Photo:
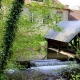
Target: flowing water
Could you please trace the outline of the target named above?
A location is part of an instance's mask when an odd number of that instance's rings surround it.
[[[65,61],[69,58],[66,56],[61,54],[57,54],[57,53],[50,50],[48,54],[47,53],[47,58],[49,59],[39,60],[34,60],[30,61],[30,68],[21,69],[19,70],[15,69],[11,69],[4,72],[7,73],[8,77],[9,75],[10,80],[14,79],[15,80],[70,80],[71,74],[73,74],[74,71],[76,71],[80,73],[80,65],[75,61]]]
[[[31,67],[27,69],[19,69],[21,70],[13,69],[7,70],[6,72],[8,75],[10,79],[11,80],[13,79],[18,80],[69,80],[69,76],[68,74],[73,70],[75,69],[79,69],[78,71],[80,71],[80,66],[79,63],[78,65],[76,61],[63,61],[55,59],[47,59],[45,60],[34,60],[30,61]],[[63,72],[65,72],[65,73],[68,77],[68,78],[64,76],[66,75],[64,75],[63,76]]]

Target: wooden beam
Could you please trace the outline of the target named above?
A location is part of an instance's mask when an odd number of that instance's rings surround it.
[[[73,58],[75,58],[75,55],[71,53],[60,50],[59,53],[67,56]],[[58,49],[52,48],[47,48],[56,52],[58,52]]]

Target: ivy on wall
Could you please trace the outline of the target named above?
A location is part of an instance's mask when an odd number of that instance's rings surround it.
[[[15,38],[15,34],[18,24],[18,22],[17,24],[20,14],[21,10],[22,12],[22,8],[24,1],[25,0],[14,0],[11,6],[13,7],[10,9],[10,13],[8,17],[7,16],[8,20],[6,22],[4,34],[3,41],[3,52],[1,52],[0,57],[1,55],[0,60],[0,67],[2,70],[6,67],[3,66],[5,66],[7,62],[6,63],[7,59],[11,58],[10,57],[12,52],[11,50],[13,45],[13,42]],[[40,16],[44,17],[44,15],[48,15],[49,12],[50,14],[51,9],[55,10],[56,9],[52,7],[53,3],[52,5],[52,0],[47,0],[45,3],[47,6],[43,6],[37,3],[34,3],[26,5],[28,9],[29,7],[30,11],[34,11],[37,18],[38,14],[39,16],[41,12],[42,15]],[[29,25],[29,21],[27,23],[26,21],[27,20],[28,20],[27,16],[26,19],[25,21],[25,19],[23,21],[23,18],[20,22],[22,21],[23,23],[22,25],[23,26],[26,26],[24,25],[23,24],[24,24],[26,23],[26,25],[28,25],[29,26],[33,26],[34,23],[31,24],[31,21]],[[53,26],[50,25],[53,25],[53,21],[52,23],[53,19],[51,18],[47,21],[50,22],[46,24],[49,25],[50,28],[50,26],[53,27]],[[41,24],[41,26],[43,25],[45,24]],[[30,27],[33,28],[35,27]],[[47,2],[49,1],[49,3]],[[53,13],[52,15],[54,15]],[[26,22],[24,23],[24,21]]]

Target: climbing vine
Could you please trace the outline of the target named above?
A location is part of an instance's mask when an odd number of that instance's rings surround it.
[[[0,58],[0,62],[1,60],[0,65],[0,69],[4,70],[2,69],[4,69],[8,59],[10,58],[12,51],[11,50],[13,46],[13,42],[15,38],[15,33],[18,25],[17,24],[20,14],[20,13],[22,10],[22,6],[24,2],[24,0],[19,1],[21,0],[14,0],[12,4],[12,8],[10,9],[10,13],[8,17],[6,18],[8,18],[6,22],[4,34],[3,41],[3,51],[0,52],[1,57]],[[50,4],[49,4],[45,2],[45,4],[43,5],[47,5],[49,6],[44,6],[39,4],[37,3],[38,4],[34,3],[29,5],[25,5],[27,6],[27,9],[28,7],[31,12],[35,11],[33,12],[37,13],[34,15],[38,14],[37,15],[36,17],[41,14],[39,13],[43,14],[41,16],[44,17],[44,15],[48,15],[49,12],[50,14],[51,9],[55,10],[55,8],[52,8],[53,3],[52,2],[51,0],[48,0]],[[27,16],[25,21],[25,16],[24,19],[24,20],[27,24],[25,25],[28,25],[29,29],[28,27],[29,30],[31,28],[29,27],[34,25],[34,23],[33,21],[32,25],[30,21],[26,21],[27,20],[28,20]],[[48,23],[46,25],[50,26],[54,24],[53,23],[52,21],[54,21],[53,18],[51,18],[47,20]],[[34,27],[31,27],[32,28],[31,32],[32,31]],[[35,45],[36,41],[35,41],[33,41]],[[31,42],[26,42],[29,43],[32,45]],[[23,18],[21,21],[24,23],[23,20]],[[44,26],[46,24],[41,24]],[[22,26],[26,26],[24,25],[22,24]],[[21,25],[20,23],[19,27]],[[55,14],[51,14],[53,15]],[[52,16],[54,17],[56,16]],[[40,24],[39,26],[41,26]],[[36,26],[35,28],[37,28]],[[33,39],[35,40],[35,38]]]
[[[4,34],[3,41],[3,51],[1,57],[0,58],[0,62],[1,60],[0,65],[1,65],[0,68],[2,71],[4,69],[6,64],[7,64],[7,60],[10,58],[11,54],[11,50],[13,43],[13,42],[15,38],[15,34],[17,27],[17,22],[19,17],[22,10],[22,7],[24,3],[24,0],[14,0],[12,4],[12,8],[10,9],[10,13],[8,17],[8,20],[6,22]],[[2,0],[0,0],[0,1],[1,1]]]
[[[1,7],[1,0],[0,1],[0,9]]]

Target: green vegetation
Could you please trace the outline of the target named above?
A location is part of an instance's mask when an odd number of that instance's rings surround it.
[[[3,37],[3,46],[2,44],[3,48],[3,52],[1,53],[0,62],[0,69],[3,71],[4,70],[7,63],[7,61],[10,57],[12,52],[11,51],[12,44],[14,40],[15,36],[15,33],[17,32],[15,32],[17,28],[17,25],[16,24],[18,20],[20,12],[21,12],[22,4],[25,2],[23,1],[20,2],[19,0],[17,1],[15,1],[12,3],[13,5],[10,11],[10,13],[7,20],[5,25],[5,29]],[[16,9],[17,9],[17,10],[16,11]]]
[[[57,19],[56,18],[58,18],[56,14],[53,13],[50,15],[51,11],[51,10],[55,10],[56,8],[51,6],[56,3],[52,3],[52,1],[49,1],[49,4],[47,1],[42,5],[38,3],[26,4],[24,4],[23,9],[24,11],[24,8],[28,9],[28,11],[25,15],[23,10],[23,12],[22,12],[20,16],[19,15],[22,10],[21,8],[23,3],[21,0],[21,2],[17,1],[9,0],[8,1],[2,0],[0,3],[1,3],[0,16],[1,20],[0,21],[0,36],[1,34],[0,39],[0,67],[2,70],[7,67],[4,65],[6,65],[10,57],[11,57],[10,61],[15,62],[13,61],[18,59],[18,57],[27,58],[26,57],[26,56],[29,57],[27,56],[36,57],[31,54],[35,55],[40,52],[41,49],[44,48],[44,47],[46,43],[44,37],[45,33],[48,29],[52,27],[54,29],[55,29],[54,25],[55,26],[58,28],[56,24],[53,23],[53,21],[54,21],[58,22],[60,19],[61,18]],[[47,18],[47,23],[45,23],[44,25],[43,20],[45,16],[45,15],[50,16],[48,19]],[[44,45],[42,45],[42,42],[44,42]],[[40,53],[44,53],[44,49],[43,51],[43,52]],[[61,4],[60,7],[62,7]],[[14,53],[13,55],[11,54]],[[54,18],[52,18],[53,16]],[[46,28],[47,26],[47,30]],[[16,33],[16,37],[15,35]],[[59,4],[58,5],[59,7]]]
[[[15,55],[15,59],[16,59],[21,56],[22,57],[24,58],[23,56],[25,56],[25,58],[26,58],[25,54],[26,56],[27,54],[27,58],[29,54],[30,57],[32,54],[40,53],[39,52],[35,52],[35,50],[39,51],[40,49],[40,45],[41,43],[39,42],[45,41],[44,38],[45,32],[48,30],[45,30],[45,26],[47,25],[50,29],[51,27],[55,29],[57,28],[58,30],[58,27],[52,27],[55,26],[53,25],[58,26],[54,24],[53,21],[55,21],[56,18],[58,18],[56,14],[52,14],[54,18],[51,18],[51,16],[48,20],[48,23],[44,24],[43,23],[39,23],[44,17],[44,15],[48,15],[50,13],[51,9],[51,8],[52,4],[51,4],[47,6],[43,6],[38,3],[34,3],[27,5],[25,3],[24,8],[29,8],[29,12],[30,11],[27,15],[27,12],[26,14],[22,13],[20,16],[19,20],[16,26],[18,26],[17,29],[16,35],[15,37],[15,41],[14,41],[12,49],[11,49],[13,52],[14,53],[12,57],[14,58]],[[34,16],[31,17],[30,15],[29,17],[30,12],[35,14],[34,15]],[[35,19],[35,21],[31,22],[31,18],[34,17]],[[54,11],[55,9],[56,8],[52,8]],[[39,17],[39,19],[36,18]],[[60,20],[58,19],[57,19],[58,21]],[[46,4],[48,4],[47,2]],[[10,13],[9,11],[8,13]],[[32,57],[34,57],[33,55]],[[42,31],[43,30],[45,31]]]
[[[44,42],[44,46],[46,43],[44,39],[45,32],[50,28],[52,28],[56,30],[57,29],[59,29],[56,24],[52,23],[54,22],[52,21],[59,22],[61,19],[57,17],[57,15],[53,13],[50,15],[51,11],[51,10],[55,10],[57,6],[62,10],[63,6],[59,4],[51,2],[53,1],[51,0],[46,0],[43,5],[39,4],[40,3],[24,4],[23,9],[26,8],[30,9],[29,10],[29,12],[25,14],[23,13],[21,13],[20,17],[18,16],[20,8],[19,9],[18,11],[18,5],[21,6],[21,4],[18,4],[18,1],[17,4],[15,4],[16,2],[13,4],[13,0],[7,0],[9,1],[2,0],[2,3],[1,1],[2,6],[0,10],[0,15],[1,13],[0,18],[1,16],[0,25],[0,44],[1,56],[4,52],[6,54],[5,56],[3,55],[5,58],[4,57],[5,61],[7,56],[9,59],[10,54],[15,53],[12,55],[12,59],[15,60],[19,59],[17,58],[22,56],[24,58],[22,55],[26,56],[27,54],[27,57],[32,55],[32,54],[36,54],[35,50],[36,51],[39,53],[38,51],[40,51],[41,46],[41,42]],[[47,20],[46,19],[47,23],[43,24],[43,20],[45,16],[46,15],[51,17],[49,17]],[[52,6],[54,5],[56,4],[58,5],[55,7]],[[19,21],[17,23],[17,21],[19,17]],[[46,25],[48,29],[46,31]],[[31,16],[30,14],[31,12]],[[33,19],[34,17],[34,21]],[[15,35],[16,33],[16,37]],[[44,47],[43,45],[42,47]],[[44,6],[45,5],[47,6]],[[16,7],[13,7],[14,6]]]
[[[80,78],[80,73],[75,74],[75,71],[73,75],[72,73],[71,76],[72,78],[69,80],[79,80]]]
[[[3,74],[0,74],[0,80],[9,80],[7,76]]]
[[[62,5],[55,3],[53,3],[52,4],[52,0],[45,0],[46,2],[42,5],[38,3],[27,4],[23,4],[23,0],[20,3],[20,0],[14,0],[14,3],[13,0],[7,0],[9,1],[2,0],[1,5],[2,3],[2,9],[0,9],[0,19],[1,17],[0,24],[0,36],[1,34],[0,39],[0,57],[1,55],[0,60],[1,58],[0,63],[0,68],[4,69],[7,68],[14,68],[19,67],[17,68],[21,67],[20,65],[16,66],[16,62],[14,61],[19,60],[24,60],[28,58],[31,60],[36,56],[34,55],[41,54],[46,54],[45,51],[46,42],[44,38],[45,33],[46,33],[49,28],[53,28],[55,30],[60,30],[58,31],[62,30],[54,23],[57,22],[57,23],[61,20],[59,15],[58,17],[57,14],[53,13],[50,15],[52,9],[53,11],[57,8],[56,7],[60,8],[61,10],[63,7]],[[45,19],[45,14],[47,17],[45,21],[47,22],[43,23],[43,21],[44,17]],[[25,8],[29,10],[25,13],[24,10]],[[3,78],[3,76],[5,76],[5,75],[1,75],[0,76],[2,76],[2,80]],[[4,67],[5,64],[7,64],[8,65]],[[56,6],[54,8],[53,5],[53,4]],[[23,9],[20,8],[22,8],[22,4],[23,5]],[[21,10],[22,12],[20,15]],[[4,80],[6,79],[7,80],[6,76],[5,79]],[[56,5],[55,4],[57,4],[57,6]],[[44,51],[43,49],[44,47]]]

